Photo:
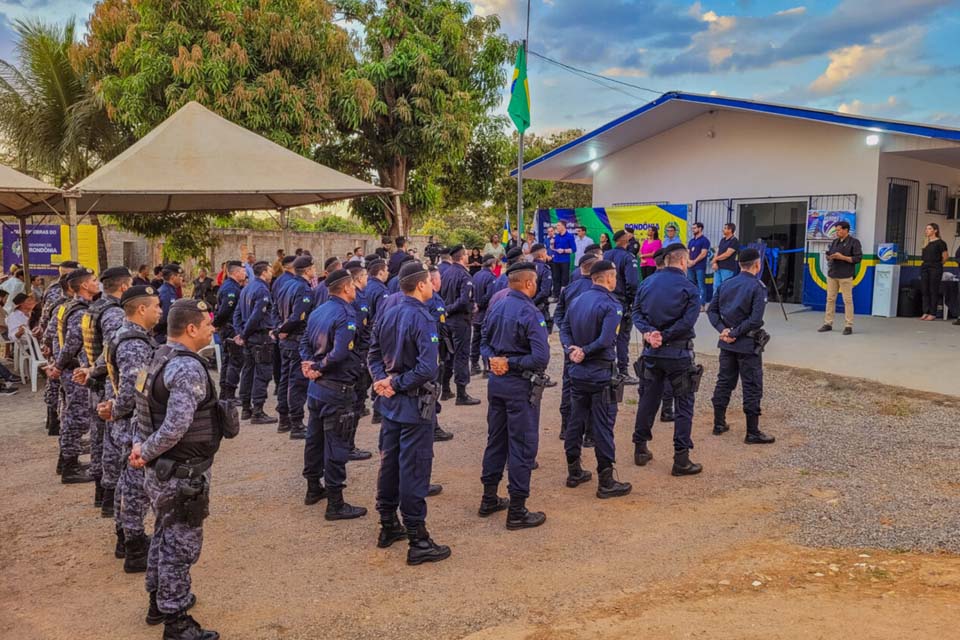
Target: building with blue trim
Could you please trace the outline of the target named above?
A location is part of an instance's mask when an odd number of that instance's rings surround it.
[[[524,165],[524,178],[592,184],[594,206],[607,208],[638,203],[688,204],[690,221],[703,221],[708,237],[715,246],[726,222],[736,223],[741,243],[764,240],[769,247],[778,249],[777,279],[786,300],[820,308],[824,306],[826,263],[822,253],[830,241],[815,229],[818,211],[825,220],[844,212],[854,215],[855,235],[860,239],[866,255],[855,280],[855,306],[857,313],[870,313],[877,245],[889,242],[898,244],[903,268],[901,283],[910,283],[922,245],[924,225],[936,221],[953,255],[960,235],[956,212],[960,187],[960,130],[718,96],[671,92]]]

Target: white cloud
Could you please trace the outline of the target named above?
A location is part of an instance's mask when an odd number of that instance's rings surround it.
[[[637,68],[619,67],[614,66],[606,69],[601,72],[601,75],[604,75],[612,77],[635,77],[633,78],[647,77],[648,75],[646,70]]]
[[[478,15],[485,16],[495,14],[499,15],[504,22],[517,20],[520,16],[519,9],[520,5],[526,3],[520,3],[513,0],[472,0],[474,12]]]
[[[843,102],[837,107],[837,111],[841,113],[855,115],[890,116],[901,114],[909,110],[909,106],[905,103],[901,101],[895,96],[891,95],[885,101],[876,103],[867,103],[857,99],[847,102]]]
[[[848,46],[828,52],[829,63],[825,71],[810,84],[809,89],[815,94],[830,94],[850,81],[871,71],[883,63],[906,58],[919,46],[925,34],[925,29],[913,26],[875,38],[870,44]]]

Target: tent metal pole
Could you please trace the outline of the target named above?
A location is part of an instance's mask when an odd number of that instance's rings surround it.
[[[78,226],[77,203],[77,197],[71,194],[64,194],[68,211],[68,220],[70,231],[70,260],[79,261],[78,238]]]
[[[27,215],[21,215],[16,217],[18,217],[21,247],[22,261],[22,266],[24,273],[25,292],[31,292],[30,264],[29,263],[29,241],[27,233]]]
[[[283,207],[279,209],[279,220],[281,231],[282,248],[285,255],[289,250],[289,239],[288,216],[288,209]]]

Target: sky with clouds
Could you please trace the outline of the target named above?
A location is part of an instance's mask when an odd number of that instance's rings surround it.
[[[958,0],[642,0],[531,0],[530,50],[567,64],[654,91],[591,81],[531,55],[529,65],[534,133],[545,133],[570,128],[591,129],[629,111],[670,90],[718,94],[897,119],[935,123],[960,128],[960,4]],[[92,0],[0,0],[0,58],[8,59],[11,51],[10,21],[34,17],[57,21],[73,14],[83,24],[93,5]],[[472,0],[476,13],[500,15],[503,31],[513,40],[523,36],[527,0]]]

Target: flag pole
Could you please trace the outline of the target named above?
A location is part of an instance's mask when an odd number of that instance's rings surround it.
[[[522,243],[524,230],[523,221],[524,208],[523,205],[523,176],[524,154],[524,132],[519,130],[518,159],[518,163],[517,182],[518,186],[517,193],[517,224],[518,236]],[[522,46],[525,48],[526,44],[525,41]]]

